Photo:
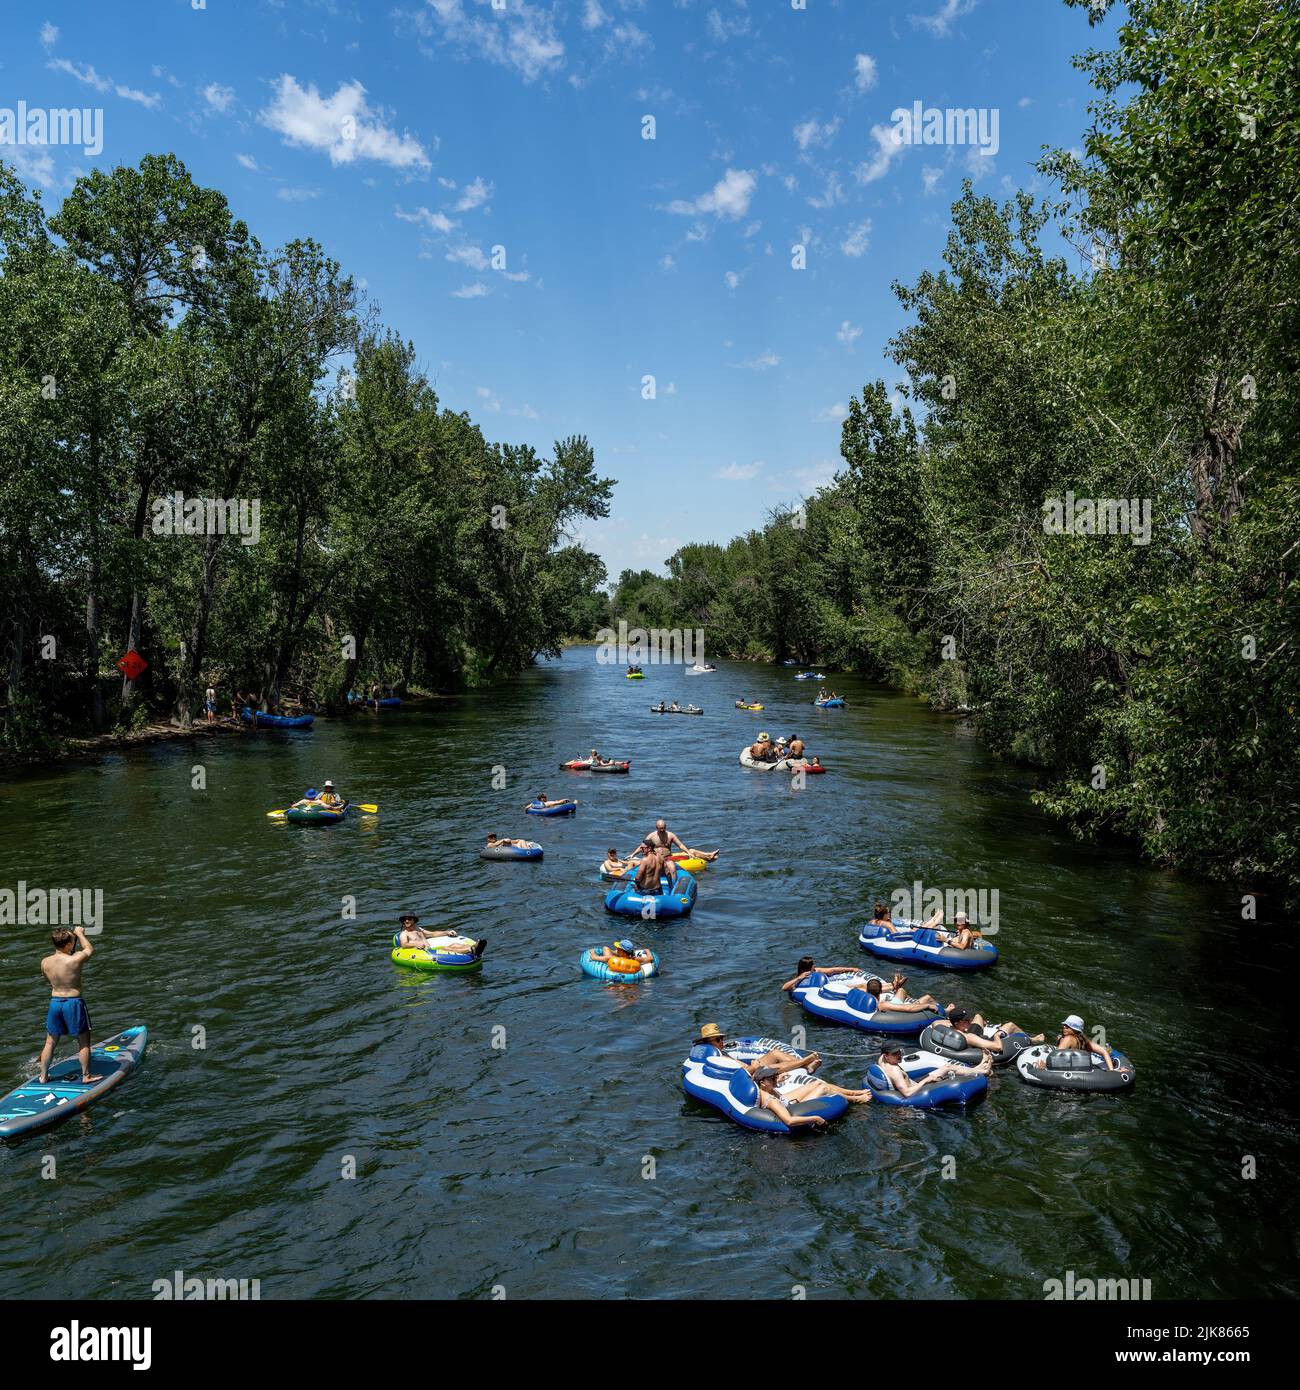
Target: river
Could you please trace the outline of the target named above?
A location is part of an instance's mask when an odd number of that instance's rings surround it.
[[[819,711],[790,670],[730,663],[702,678],[655,666],[636,683],[580,647],[489,692],[314,728],[160,745],[14,778],[0,786],[0,885],[102,887],[106,920],[85,976],[97,1036],[144,1021],[152,1039],[144,1066],[101,1104],[44,1135],[0,1147],[0,1295],[150,1298],[152,1282],[174,1276],[260,1280],[260,1297],[575,1297],[1042,1298],[1048,1279],[1151,1279],[1154,1297],[1295,1296],[1297,1050],[1276,1045],[1291,999],[1293,943],[1238,918],[1236,899],[1103,846],[1078,844],[1029,805],[1030,775],[989,755],[967,725],[852,677],[834,677],[849,708]],[[1138,1085],[1121,1097],[1059,1098],[999,1072],[983,1102],[952,1114],[858,1106],[825,1133],[783,1138],[747,1133],[682,1093],[679,1066],[699,1023],[785,1038],[803,1024],[831,1079],[857,1085],[875,1051],[866,1035],[811,1018],[778,991],[804,952],[825,963],[870,965],[855,939],[873,899],[911,882],[998,890],[1000,963],[969,977],[913,970],[912,984],[1039,1030],[1078,1010],[1135,1060]],[[660,814],[690,843],[725,850],[701,879],[694,916],[653,929],[663,974],[634,988],[608,988],[578,972],[580,951],[618,935],[595,870],[607,846],[628,850]],[[8,926],[0,939],[0,1090],[31,1076],[43,1033],[45,928]],[[489,938],[482,974],[422,976],[394,967],[387,953],[400,909]],[[788,776],[741,769],[736,753],[758,728],[802,735],[833,771],[796,791]],[[381,812],[334,829],[286,826],[264,816],[327,777]],[[541,840],[544,863],[483,863],[475,854],[487,829]],[[555,770],[591,747],[633,760],[630,777],[594,777]],[[539,820],[520,809],[535,791],[581,798],[576,818]],[[659,697],[703,703],[702,719],[649,715]],[[732,709],[739,692],[765,701],[761,715]]]

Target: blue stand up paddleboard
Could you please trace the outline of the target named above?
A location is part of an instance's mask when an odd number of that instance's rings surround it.
[[[81,1064],[75,1055],[53,1064],[44,1086],[34,1079],[18,1087],[0,1099],[0,1139],[13,1139],[51,1127],[96,1102],[127,1078],[144,1055],[147,1042],[147,1027],[139,1026],[128,1029],[91,1048],[91,1074],[101,1078],[87,1085],[80,1084]]]

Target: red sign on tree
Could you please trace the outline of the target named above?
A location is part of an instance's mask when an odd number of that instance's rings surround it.
[[[131,682],[137,680],[149,664],[136,650],[131,649],[115,663],[117,667]]]

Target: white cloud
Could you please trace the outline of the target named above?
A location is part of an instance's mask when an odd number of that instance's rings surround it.
[[[811,147],[825,147],[830,145],[840,125],[839,117],[820,125],[815,118],[810,118],[796,125],[793,130],[794,138],[801,152]]]
[[[60,36],[60,30],[54,25],[47,21],[42,26],[40,33],[40,40],[43,47],[50,49],[56,44]]]
[[[5,161],[14,166],[21,178],[28,182],[37,184],[45,188],[51,188],[55,181],[54,163],[47,147],[7,145],[3,147]]]
[[[754,358],[739,364],[743,368],[759,371],[771,369],[779,364],[781,360],[778,354],[769,349]]]
[[[750,30],[750,21],[747,15],[739,16],[730,20],[724,18],[718,9],[714,8],[709,11],[706,17],[706,25],[711,36],[719,42],[726,42],[731,38],[746,35]]]
[[[283,201],[306,201],[319,197],[321,191],[299,187],[282,187],[277,190],[276,196]]]
[[[444,41],[478,57],[513,70],[528,82],[564,66],[565,47],[558,35],[552,15],[522,0],[485,18],[473,10],[482,10],[484,3],[468,8],[464,0],[428,0],[428,7],[440,28]]]
[[[861,336],[864,330],[860,327],[852,325],[849,320],[844,320],[836,334],[837,340],[850,351],[852,351],[854,342]]]
[[[746,215],[757,186],[756,176],[749,170],[734,170],[729,168],[712,190],[692,201],[677,200],[669,204],[668,211],[679,214],[688,215],[711,213],[720,218],[735,220]]]
[[[677,269],[677,263],[671,253],[666,253],[659,261],[660,269],[666,272],[671,272]]]
[[[490,293],[488,286],[480,282],[476,282],[452,292],[452,296],[461,299],[473,299],[483,297]]]
[[[855,65],[855,71],[854,80],[856,89],[860,92],[866,92],[873,89],[877,84],[878,79],[876,62],[872,57],[866,54],[857,54],[854,61]]]
[[[751,480],[760,474],[765,466],[763,462],[759,461],[748,465],[740,465],[734,462],[719,470],[715,473],[715,477],[728,481],[741,482]]]
[[[480,176],[463,189],[461,196],[455,206],[454,211],[461,212],[472,210],[484,204],[494,193],[494,185],[484,181]]]
[[[815,422],[821,423],[842,421],[848,414],[847,406],[837,402],[818,411],[813,417]]]
[[[867,219],[862,222],[851,226],[840,246],[841,251],[847,256],[854,258],[862,256],[868,248],[872,224],[871,219]]]
[[[1029,107],[1033,102],[1033,98],[1026,96],[1018,99],[1017,106],[1023,109]]]
[[[216,82],[212,82],[202,90],[202,95],[209,109],[223,114],[229,109],[235,98],[235,93],[233,89]]]
[[[609,22],[609,17],[602,7],[599,0],[585,0],[584,14],[581,21],[584,28],[590,30],[596,29]]]
[[[923,166],[922,171],[923,192],[925,196],[932,196],[944,172],[941,167],[929,166]]]
[[[941,7],[934,15],[928,16],[911,15],[912,22],[926,28],[936,37],[946,37],[951,31],[952,23],[957,19],[969,13],[975,8],[976,0],[943,0]]]
[[[255,157],[250,155],[237,152],[234,157],[241,166],[252,172],[261,172],[261,167]]]
[[[895,126],[874,125],[870,131],[877,148],[871,158],[858,165],[854,172],[858,181],[865,184],[884,176],[888,171],[892,163],[907,147],[900,138]]]
[[[729,289],[734,290],[738,287],[741,278],[739,274],[733,271],[727,271],[723,277]]]
[[[823,193],[819,196],[809,196],[806,200],[809,205],[817,209],[829,208],[844,200],[843,188],[838,175],[832,171],[828,176]]]
[[[458,224],[447,217],[441,211],[431,211],[423,205],[410,212],[405,212],[399,206],[395,208],[395,215],[399,220],[426,225],[432,230],[442,234],[447,234]]]
[[[476,390],[476,394],[485,409],[498,414],[501,410],[501,402],[489,388],[480,385]]]
[[[311,82],[304,90],[291,75],[284,74],[277,80],[275,99],[259,114],[259,119],[293,146],[326,152],[334,165],[350,164],[359,159],[373,160],[397,169],[428,170],[430,161],[421,143],[409,134],[397,135],[368,104],[365,89],[358,81],[341,84],[332,96],[323,96]]]
[[[51,59],[47,65],[47,69],[63,72],[102,93],[112,92],[120,98],[138,103],[150,109],[156,108],[160,101],[159,93],[150,94],[115,83],[111,78],[101,76],[92,65],[80,67],[66,59]]]
[[[464,265],[476,271],[482,271],[488,268],[490,261],[479,246],[467,243],[449,250],[446,255],[447,260]]]

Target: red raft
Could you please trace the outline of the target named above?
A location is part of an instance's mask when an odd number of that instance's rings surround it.
[[[598,773],[621,773],[625,774],[630,772],[630,761],[613,760],[602,763],[594,763],[589,759],[584,760],[571,760],[560,765],[562,770],[581,771],[586,771]]]

